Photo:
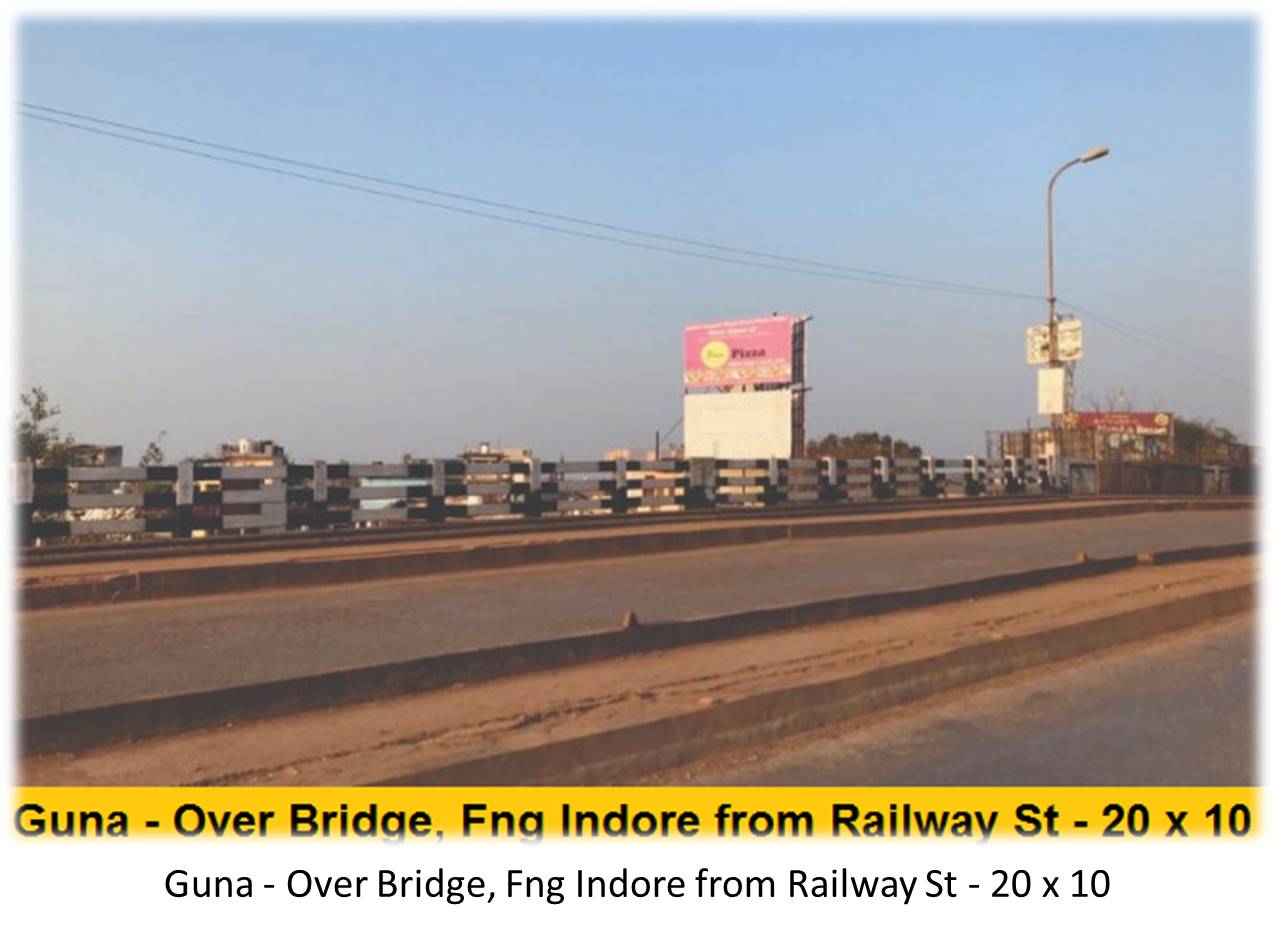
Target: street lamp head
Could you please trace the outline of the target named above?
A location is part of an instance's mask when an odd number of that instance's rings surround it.
[[[1105,145],[1099,145],[1090,149],[1079,157],[1079,162],[1086,163],[1102,158],[1110,153],[1109,147]]]

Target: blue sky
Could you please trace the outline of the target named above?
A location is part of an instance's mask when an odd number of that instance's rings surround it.
[[[1254,435],[1254,28],[1246,21],[600,21],[27,21],[20,29],[20,95],[28,101],[531,207],[823,261],[1042,294],[1044,290],[1044,185],[1055,166],[1099,141],[1112,147],[1111,157],[1070,170],[1057,188],[1057,294],[1151,337],[1159,352],[1085,319],[1086,358],[1077,371],[1081,399],[1124,388],[1138,405],[1209,417]],[[948,456],[982,449],[984,429],[1023,426],[1035,410],[1034,374],[1024,361],[1023,328],[1044,318],[1044,303],[885,287],[704,261],[570,238],[305,183],[23,120],[19,127],[21,381],[45,386],[64,409],[63,425],[85,441],[125,443],[130,460],[163,428],[170,457],[198,454],[239,435],[274,437],[299,458],[395,459],[404,452],[448,456],[480,438],[588,458],[611,446],[641,445],[680,416],[680,328],[690,322],[783,311],[810,312],[810,431],[888,430]]]

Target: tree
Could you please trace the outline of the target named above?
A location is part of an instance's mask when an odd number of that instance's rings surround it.
[[[1250,465],[1249,449],[1231,429],[1218,425],[1211,419],[1205,420],[1177,417],[1174,422],[1173,444],[1179,462],[1204,465],[1245,466]]]
[[[859,431],[852,435],[840,436],[832,432],[821,439],[808,441],[806,452],[808,457],[834,457],[844,459],[865,459],[877,456],[894,456],[898,458],[917,458],[922,454],[922,448],[899,438],[894,438],[889,434],[881,434],[875,431]]]
[[[72,434],[63,435],[59,427],[51,422],[62,413],[60,407],[52,403],[46,390],[40,386],[35,386],[29,392],[20,394],[20,409],[15,418],[16,451],[19,460],[29,460],[41,465],[65,466],[70,458],[70,448],[76,443]]]
[[[1087,395],[1087,409],[1096,412],[1126,412],[1134,410],[1135,396],[1122,387],[1114,389],[1107,389],[1104,401],[1100,401],[1092,394]]]
[[[146,467],[163,465],[165,458],[165,454],[161,446],[160,446],[166,436],[166,430],[161,430],[158,436],[153,440],[149,442],[143,454],[139,460],[139,466]]]

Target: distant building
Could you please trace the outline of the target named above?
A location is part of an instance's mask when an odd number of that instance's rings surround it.
[[[496,448],[486,441],[467,446],[460,455],[460,459],[468,463],[496,463],[512,461],[523,461],[532,459],[535,455],[531,449],[510,447]]]
[[[215,457],[203,458],[203,462],[224,467],[261,467],[285,465],[288,461],[283,446],[269,439],[242,438],[237,441],[221,444]],[[273,478],[261,479],[251,478],[213,479],[196,479],[195,487],[198,492],[205,493],[219,490],[226,491],[244,491],[273,486],[286,480]],[[231,515],[258,514],[260,506],[253,503],[223,503],[218,505],[207,505],[195,504],[195,515]]]
[[[121,467],[123,460],[123,445],[108,445],[78,444],[67,448],[68,460],[69,465],[80,467]]]
[[[658,451],[652,448],[634,447],[618,447],[605,450],[602,455],[601,460],[642,460],[646,461],[662,459],[682,459],[684,455],[684,446],[679,443],[662,443]]]
[[[638,461],[640,465],[626,469],[625,475],[627,484],[640,483],[640,488],[630,487],[629,497],[632,501],[631,507],[645,511],[662,511],[679,507],[675,482],[678,478],[677,470],[656,469],[656,461],[660,460],[654,449],[628,448],[610,448],[602,453],[601,461]],[[681,445],[670,445],[662,451],[664,461],[681,459]]]
[[[284,447],[270,439],[261,439],[242,438],[235,442],[221,444],[214,459],[227,466],[267,466],[288,463]]]
[[[467,506],[473,507],[488,506],[499,511],[508,493],[502,488],[506,481],[501,474],[506,472],[508,468],[496,468],[495,470],[467,471],[466,481],[468,494],[462,501]],[[487,465],[530,461],[535,457],[532,449],[509,447],[494,447],[486,441],[466,446],[459,458],[468,465]],[[494,518],[499,516],[492,514],[480,517]]]
[[[614,448],[604,451],[601,459],[605,461],[622,460],[652,460],[657,459],[654,449],[626,448]]]

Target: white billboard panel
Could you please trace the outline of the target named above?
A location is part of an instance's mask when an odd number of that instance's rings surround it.
[[[792,452],[792,390],[690,394],[684,396],[684,432],[687,457],[709,457],[721,459],[788,458]]]
[[[1045,324],[1027,328],[1026,334],[1026,349],[1027,363],[1032,366],[1049,362],[1049,339],[1048,328]]]
[[[1038,369],[1038,414],[1062,414],[1065,409],[1067,374],[1066,368],[1061,366]]]
[[[1081,359],[1083,352],[1081,321],[1074,319],[1059,322],[1057,326],[1058,332],[1058,356],[1061,361],[1072,362]]]
[[[1083,354],[1081,321],[1073,319],[1057,322],[1058,360],[1064,362],[1072,362],[1080,360]],[[1026,356],[1029,365],[1047,364],[1050,360],[1049,345],[1049,329],[1047,325],[1038,325],[1026,329]]]

